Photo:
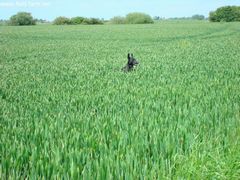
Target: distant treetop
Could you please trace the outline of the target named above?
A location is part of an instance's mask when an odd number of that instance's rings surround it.
[[[134,13],[130,13],[125,16],[127,17],[116,16],[114,17],[109,21],[113,24],[147,24],[154,23],[154,22],[151,16],[147,14],[138,12],[132,12]]]
[[[11,16],[10,20],[9,21],[9,25],[19,26],[28,25],[34,25],[36,24],[36,20],[32,17],[31,13],[25,12],[19,12],[15,15]]]
[[[205,19],[204,15],[203,15],[195,14],[197,15],[193,15],[192,18],[194,20],[204,20]]]
[[[209,17],[209,21],[214,22],[229,22],[240,21],[240,6],[224,6],[219,8],[215,11],[210,12]]]

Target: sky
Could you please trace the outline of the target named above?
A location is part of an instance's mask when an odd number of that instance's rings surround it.
[[[0,0],[0,19],[8,19],[14,14],[20,11],[24,11],[32,13],[33,17],[40,19],[52,20],[58,16],[75,17],[73,16],[93,17],[100,18],[109,19],[114,16],[124,16],[131,12],[143,12],[148,14],[152,16],[158,16],[167,18],[174,17],[187,17],[191,16],[195,14],[199,14],[203,15],[207,17],[210,11],[215,10],[219,7],[229,5],[236,5],[240,6],[240,0]]]

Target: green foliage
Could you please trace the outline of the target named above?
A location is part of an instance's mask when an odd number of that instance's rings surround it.
[[[224,6],[219,8],[215,11],[210,12],[209,16],[209,20],[212,22],[229,22],[240,21],[240,6]]]
[[[145,24],[154,23],[153,19],[148,15],[143,13],[130,13],[125,17],[117,16],[113,17],[110,21],[110,23],[115,24]]]
[[[71,18],[71,24],[77,25],[78,24],[82,24],[82,22],[83,22],[85,18],[83,17],[75,17]]]
[[[6,23],[8,22],[4,20],[0,20],[0,26],[8,24]]]
[[[85,18],[82,23],[82,24],[89,25],[96,25],[103,24],[103,21],[97,18]]]
[[[148,15],[144,13],[140,13],[136,12],[135,13],[131,13],[127,14],[126,19],[126,23],[131,24],[145,24],[154,23],[154,22],[151,17],[151,16]]]
[[[49,23],[47,20],[43,19],[35,19],[37,24],[44,24]]]
[[[79,24],[90,25],[103,24],[103,21],[99,19],[95,18],[88,18],[78,17],[74,17],[70,19],[65,17],[59,17],[55,19],[53,23],[53,24],[58,25],[75,25]]]
[[[30,25],[35,25],[36,23],[36,22],[32,16],[31,13],[23,12],[19,12],[15,15],[11,16],[9,21],[9,25],[17,26]]]
[[[113,17],[110,21],[110,23],[115,24],[125,24],[126,22],[126,18],[124,17],[118,16]]]
[[[196,20],[204,20],[205,19],[204,15],[200,15],[196,14],[197,15],[193,15],[191,18],[191,19]]]
[[[217,22],[217,18],[216,13],[215,11],[211,11],[209,14],[209,21],[212,22]]]
[[[239,23],[204,23],[200,21],[161,21],[163,22],[147,25],[135,25],[81,26],[71,26],[59,28],[51,25],[28,27],[20,27],[2,26],[0,32],[0,168],[0,175],[1,179],[140,179],[200,179],[239,179],[240,175],[240,77],[240,38]],[[119,70],[127,63],[127,52],[132,52],[141,64],[133,73],[124,73]]]
[[[56,25],[68,25],[72,24],[71,20],[70,19],[66,17],[61,16],[59,17],[58,17],[54,20],[53,24]]]

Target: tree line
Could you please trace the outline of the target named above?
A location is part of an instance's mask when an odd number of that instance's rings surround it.
[[[208,19],[211,22],[227,22],[240,21],[240,6],[225,6],[219,8],[214,11],[210,11]],[[155,16],[153,19],[150,15],[143,13],[133,12],[135,13],[130,13],[128,14],[124,17],[120,16],[116,16],[111,19],[110,19],[109,23],[116,24],[145,24],[154,23],[154,20],[164,20],[158,16]],[[40,19],[34,19],[31,13],[25,12],[20,12],[10,17],[10,19],[6,22],[2,20],[1,19],[0,24],[5,24],[18,26],[25,25],[35,25],[38,23],[44,23],[47,21]],[[74,25],[81,24],[86,25],[103,24],[106,22],[102,19],[95,18],[77,17],[69,18],[61,16],[56,18],[53,22],[54,25]],[[188,19],[197,20],[203,20],[206,18],[202,15],[198,15],[196,14],[191,17],[183,18],[170,18],[170,20],[180,20],[184,19],[184,20]]]
[[[212,22],[229,22],[240,21],[240,6],[224,6],[219,8],[215,11],[210,12],[209,16],[209,20]]]
[[[143,24],[154,23],[154,22],[150,15],[144,13],[140,13],[137,12],[133,13],[129,13],[126,17],[122,17],[118,16],[112,18],[109,22],[113,24]],[[52,23],[52,24],[57,25],[78,25],[80,24],[85,25],[89,25],[104,24],[105,23],[104,19],[93,18],[89,18],[77,16],[78,17],[69,18],[62,16],[58,16]],[[22,25],[35,25],[39,22],[40,23],[44,23],[44,20],[40,20],[34,19],[30,13],[26,12],[20,12],[15,15],[11,16],[8,22],[6,23],[9,25],[21,26]]]

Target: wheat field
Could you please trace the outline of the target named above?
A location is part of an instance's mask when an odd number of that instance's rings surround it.
[[[16,27],[0,26],[0,176],[4,179],[36,179],[49,178],[58,179],[62,178],[71,179],[238,179],[240,175],[240,23],[214,23],[191,21],[165,21],[149,25],[120,25],[66,26],[40,25],[32,27]],[[127,55],[130,51],[140,63],[136,70],[130,73],[125,73],[120,70],[127,63]]]

